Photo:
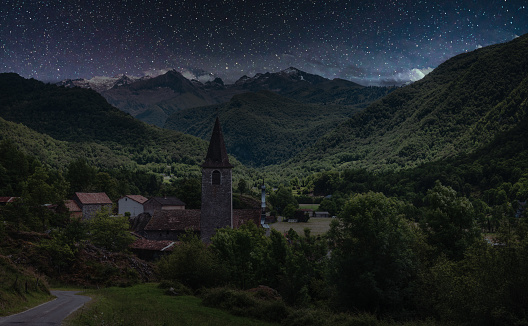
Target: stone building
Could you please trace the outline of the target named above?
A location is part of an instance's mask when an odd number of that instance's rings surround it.
[[[105,207],[111,210],[113,204],[109,197],[104,192],[98,193],[86,193],[76,192],[73,198],[74,201],[82,211],[82,217],[84,220],[88,220],[94,217],[97,211]]]
[[[231,172],[233,167],[229,162],[220,124],[217,117],[213,130],[211,140],[205,160],[202,166],[202,197],[201,210],[190,210],[183,207],[177,210],[175,202],[168,204],[169,197],[163,198],[151,199],[144,204],[145,212],[131,220],[134,232],[138,235],[154,241],[179,241],[182,234],[189,231],[199,235],[204,242],[209,242],[217,229],[226,227],[237,228],[251,220],[257,225],[261,225],[261,208],[257,205],[252,209],[239,209],[233,210],[232,185],[232,176]],[[136,249],[141,249],[142,245],[139,241]],[[160,205],[163,201],[166,205]]]
[[[202,190],[200,228],[202,241],[208,242],[218,228],[233,227],[232,188],[232,171],[233,165],[230,164],[227,153],[221,129],[219,120],[217,117],[214,127],[205,161],[202,165]]]
[[[185,203],[176,197],[154,197],[151,198],[143,204],[144,212],[151,214],[149,215],[154,215],[154,212],[158,210],[185,210]]]
[[[199,235],[200,233],[200,210],[156,210],[145,227],[143,233],[148,240],[171,240],[175,241],[180,240],[181,235],[187,232],[192,232]]]

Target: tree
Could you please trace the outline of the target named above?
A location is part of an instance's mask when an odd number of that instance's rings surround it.
[[[107,172],[97,172],[94,182],[94,189],[99,192],[105,192],[111,199],[116,200],[120,195],[117,190],[118,186],[118,181],[114,178]]]
[[[247,181],[246,183],[245,179],[240,179],[238,183],[238,189],[241,195],[242,194],[248,191],[247,187]]]
[[[437,255],[443,254],[447,255],[450,259],[461,259],[465,250],[480,238],[480,231],[477,226],[476,219],[476,213],[470,201],[464,197],[458,197],[456,191],[449,187],[443,186],[438,180],[434,187],[428,191],[425,200],[427,204],[421,224],[422,228],[427,235],[429,243],[436,249]]]
[[[278,189],[269,196],[269,202],[273,207],[279,214],[283,214],[283,210],[290,204],[297,208],[298,208],[298,203],[294,196],[291,188],[287,188],[281,185]]]
[[[191,209],[200,209],[201,205],[201,180],[197,178],[185,178],[179,180],[175,182],[176,192],[176,196],[186,204],[186,208]]]
[[[129,232],[129,223],[127,218],[123,216],[111,216],[108,208],[104,207],[96,213],[95,217],[88,222],[89,238],[95,246],[99,246],[111,251],[116,251],[118,252],[126,250],[130,244],[134,241],[134,237]]]
[[[296,210],[298,209],[298,204],[297,206],[291,203],[289,203],[283,210],[282,214],[285,218],[289,219],[294,218]]]
[[[162,258],[157,265],[162,279],[173,281],[177,281],[195,290],[200,288],[220,285],[225,280],[225,273],[214,255],[196,235],[189,233],[181,237],[181,242],[176,246],[171,254]]]
[[[403,204],[395,199],[389,198],[380,193],[370,192],[366,194],[357,194],[346,202],[343,212],[332,222],[328,235],[332,251],[329,271],[331,284],[336,288],[338,301],[345,310],[360,310],[374,312],[380,312],[399,311],[408,304],[412,295],[412,283],[418,267],[418,255],[412,250],[419,240],[418,231],[410,222],[404,219],[402,214]]]
[[[66,179],[70,184],[71,193],[80,192],[91,191],[93,186],[95,182],[97,170],[95,167],[89,165],[85,159],[79,158],[69,163],[66,175]]]
[[[211,240],[211,244],[210,248],[218,259],[224,266],[230,276],[230,281],[235,285],[241,288],[249,288],[259,285],[258,278],[259,272],[262,268],[262,259],[266,245],[267,239],[262,228],[258,228],[255,224],[250,222],[237,229],[225,228],[218,230]]]

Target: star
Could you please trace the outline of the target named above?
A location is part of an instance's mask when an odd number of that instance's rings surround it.
[[[475,2],[470,0],[419,1],[409,0],[397,1],[289,0],[273,0],[262,2],[239,0],[208,1],[204,0],[184,0],[176,2],[157,0],[132,0],[116,2],[99,0],[81,1],[50,0],[46,2],[6,0],[0,9],[0,71],[11,72],[45,81],[57,81],[68,78],[89,78],[102,75],[115,75],[123,73],[139,76],[155,71],[159,72],[174,68],[184,71],[202,70],[224,79],[227,83],[236,81],[239,77],[261,72],[282,70],[290,66],[329,78],[341,78],[367,85],[408,81],[416,70],[429,71],[451,57],[480,47],[507,41],[528,32],[528,13],[524,0],[492,0]]]

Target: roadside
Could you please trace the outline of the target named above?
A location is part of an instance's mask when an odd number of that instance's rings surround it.
[[[20,313],[0,318],[0,325],[61,325],[62,321],[69,315],[87,302],[91,300],[91,298],[86,296],[75,294],[79,291],[51,291],[51,294],[57,298]]]

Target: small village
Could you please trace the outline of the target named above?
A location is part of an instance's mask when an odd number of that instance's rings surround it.
[[[76,192],[72,198],[64,201],[71,219],[77,219],[83,221],[89,221],[95,217],[96,213],[104,209],[115,214],[128,217],[130,224],[130,232],[136,239],[130,246],[130,250],[143,260],[153,261],[159,259],[162,255],[170,253],[183,235],[189,232],[199,237],[205,242],[209,242],[216,229],[227,227],[237,228],[246,223],[252,223],[267,230],[269,236],[269,223],[277,220],[266,211],[265,187],[261,186],[262,193],[260,203],[257,199],[251,201],[252,208],[240,209],[233,209],[232,198],[232,179],[231,172],[232,166],[229,162],[219,120],[216,119],[208,151],[202,169],[202,209],[186,209],[185,203],[175,196],[153,197],[149,199],[141,195],[126,195],[118,199],[117,203],[113,202],[105,192]],[[310,209],[298,209],[293,218],[286,220],[293,223],[305,222],[311,217],[329,217],[329,212],[316,212]],[[0,207],[17,200],[17,197],[0,197]],[[55,210],[56,206],[50,205],[50,209]]]

